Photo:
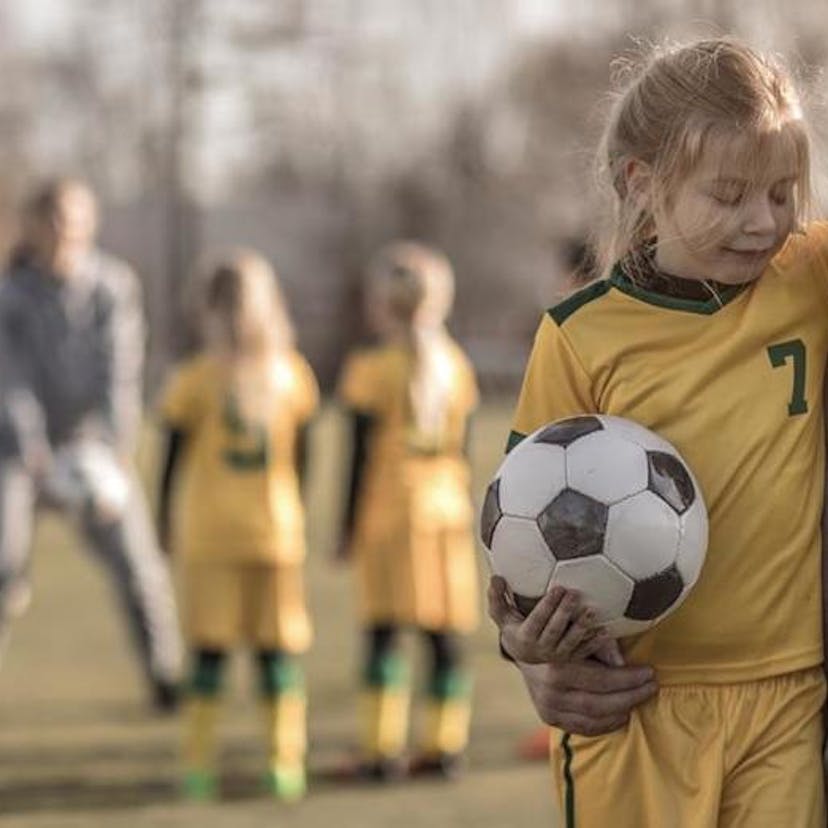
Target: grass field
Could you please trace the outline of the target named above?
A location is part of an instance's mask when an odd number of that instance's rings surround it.
[[[156,717],[146,706],[139,674],[125,641],[121,620],[99,568],[87,557],[64,522],[46,515],[37,530],[34,564],[35,604],[18,624],[0,674],[0,826],[120,826],[132,828],[182,826],[246,828],[250,826],[369,828],[381,827],[531,828],[550,825],[550,797],[546,767],[521,764],[514,757],[515,740],[534,725],[534,717],[516,672],[499,660],[494,632],[487,620],[470,642],[470,657],[477,681],[468,773],[456,783],[419,782],[383,788],[344,787],[332,781],[330,771],[349,753],[356,727],[354,714],[358,651],[348,570],[330,563],[339,511],[341,421],[329,407],[315,428],[309,502],[309,595],[316,626],[316,643],[306,659],[311,708],[310,795],[301,805],[286,807],[261,796],[257,782],[264,761],[252,679],[243,654],[234,661],[222,726],[223,797],[218,804],[196,806],[180,801],[176,788],[178,722]],[[491,405],[479,414],[473,445],[477,498],[497,463],[507,430],[506,407]],[[149,437],[142,469],[150,479],[155,452]],[[414,659],[419,656],[418,641],[407,641]]]

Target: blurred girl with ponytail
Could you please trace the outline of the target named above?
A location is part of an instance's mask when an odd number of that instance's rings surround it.
[[[306,425],[318,402],[317,382],[306,360],[293,347],[293,329],[273,270],[264,258],[252,251],[231,251],[211,266],[198,284],[201,326],[205,345],[203,352],[181,365],[171,378],[162,399],[161,412],[167,431],[167,453],[161,485],[160,521],[162,538],[177,558],[182,575],[184,620],[193,660],[184,746],[185,792],[193,798],[210,798],[215,790],[215,730],[217,703],[226,655],[241,642],[254,649],[259,668],[269,759],[266,781],[272,793],[283,801],[300,798],[305,792],[306,713],[302,671],[295,657],[310,645],[311,629],[305,603],[303,577],[305,545],[300,483],[304,467]],[[172,499],[174,477],[179,484]]]
[[[397,242],[381,250],[369,267],[367,284],[368,314],[380,342],[374,348],[358,350],[346,361],[338,393],[353,422],[353,455],[342,554],[355,562],[360,616],[367,638],[362,684],[361,775],[383,781],[402,772],[408,726],[409,690],[405,667],[397,647],[398,631],[409,626],[421,630],[432,657],[421,746],[410,767],[415,772],[451,775],[466,749],[470,712],[470,681],[461,659],[460,636],[474,629],[478,619],[478,587],[472,527],[473,515],[466,448],[469,418],[477,402],[476,380],[470,362],[444,326],[453,301],[454,281],[450,264],[442,254],[417,242]]]

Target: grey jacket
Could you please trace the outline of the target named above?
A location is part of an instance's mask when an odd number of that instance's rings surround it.
[[[125,263],[94,249],[72,279],[60,280],[25,262],[13,266],[0,280],[0,456],[25,455],[33,449],[51,447],[83,435],[92,435],[128,452],[132,447],[141,418],[141,388],[145,335],[140,288],[137,278]]]

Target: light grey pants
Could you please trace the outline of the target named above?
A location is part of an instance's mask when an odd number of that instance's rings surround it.
[[[110,576],[126,613],[130,629],[148,679],[152,682],[176,682],[180,675],[181,645],[170,573],[159,547],[143,490],[134,472],[130,472],[130,498],[122,517],[105,523],[87,511],[79,522],[82,535]],[[35,483],[18,460],[0,456],[0,644],[7,633],[10,621],[26,609],[29,590],[29,564],[34,516],[38,506],[39,495]]]

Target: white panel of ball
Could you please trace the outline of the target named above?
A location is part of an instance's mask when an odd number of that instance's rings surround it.
[[[633,582],[602,555],[594,555],[587,557],[559,562],[553,573],[550,585],[560,585],[568,589],[576,590],[582,595],[582,603],[595,609],[602,623],[610,621],[622,616],[630,600],[634,586]]]
[[[501,509],[504,513],[521,517],[534,518],[566,487],[564,455],[564,450],[561,446],[524,441],[507,456],[498,473],[500,478],[499,499]]]
[[[550,551],[534,520],[505,515],[500,518],[493,533],[492,548],[498,550],[498,554],[490,556],[494,574],[504,577],[514,592],[527,597],[538,597],[544,595],[555,565],[555,560]]]
[[[648,468],[646,452],[638,445],[623,439],[613,432],[599,431],[580,438],[566,449],[566,475],[568,487],[606,504],[614,503],[645,489],[648,483]],[[612,458],[612,462],[608,465],[607,458]]]
[[[708,522],[706,510],[701,500],[698,496],[691,506],[681,517],[681,535],[678,548],[676,564],[687,590],[695,584],[699,576],[704,559],[704,555],[708,541]]]
[[[646,579],[669,567],[676,559],[680,535],[680,519],[677,513],[661,498],[649,491],[645,491],[610,507],[604,541],[604,551],[608,558],[618,565],[623,571],[636,580]]]

